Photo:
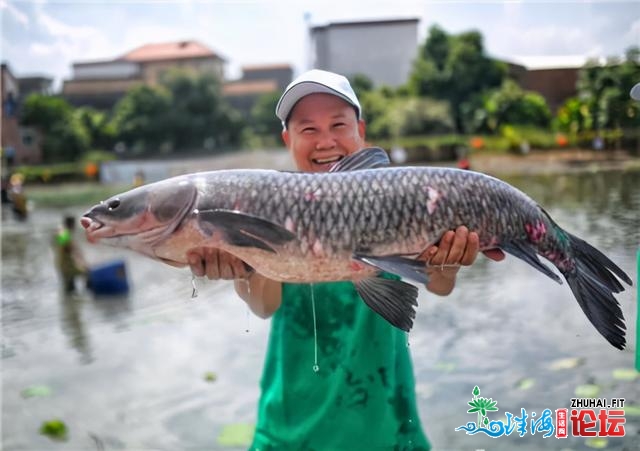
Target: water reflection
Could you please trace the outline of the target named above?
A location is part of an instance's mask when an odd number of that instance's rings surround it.
[[[90,343],[90,339],[82,318],[82,308],[86,300],[80,295],[74,292],[68,292],[65,290],[60,290],[61,317],[60,315],[62,330],[68,338],[70,346],[78,352],[80,356],[80,362],[84,364],[90,364],[94,359],[91,349]]]

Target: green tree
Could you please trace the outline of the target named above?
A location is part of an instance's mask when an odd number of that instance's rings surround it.
[[[368,92],[372,91],[374,88],[374,84],[370,78],[363,74],[356,74],[350,78],[350,83],[356,95],[359,99]]]
[[[549,127],[552,115],[545,99],[539,94],[523,90],[515,81],[506,79],[499,89],[489,91],[484,95],[481,107],[477,108],[473,114],[472,126],[470,131],[495,133],[503,125],[530,125],[544,128]]]
[[[82,124],[89,134],[91,147],[94,149],[111,150],[114,146],[116,138],[116,128],[108,113],[88,107],[79,107],[72,112],[76,116],[78,121]]]
[[[258,98],[250,113],[250,123],[254,133],[260,136],[271,136],[278,137],[282,129],[282,124],[275,114],[276,106],[280,97],[280,93],[276,92],[264,94]]]
[[[437,26],[432,26],[425,42],[420,48],[409,81],[409,89],[416,95],[449,101],[455,125],[457,132],[465,132],[469,125],[465,123],[465,116],[464,112],[469,110],[468,103],[473,101],[488,89],[499,87],[506,76],[507,69],[505,64],[485,56],[482,37],[479,32],[471,31],[455,35],[450,35]]]
[[[114,122],[119,140],[125,143],[134,154],[142,154],[158,150],[159,147],[170,142],[171,134],[169,126],[169,112],[171,107],[172,99],[170,92],[162,87],[139,86],[130,90],[114,107]]]
[[[405,136],[412,136],[430,134],[443,134],[450,133],[454,130],[454,126],[448,102],[426,98],[406,97],[398,97],[386,105],[385,113],[377,118],[371,125],[371,129],[375,131],[383,130],[383,137],[398,138]]]
[[[592,114],[588,104],[578,97],[573,97],[566,100],[564,104],[558,109],[555,120],[555,125],[558,130],[574,134],[580,132],[593,130],[594,126]]]
[[[115,106],[114,122],[118,131],[118,138],[129,146],[134,154],[168,153],[198,149],[216,150],[238,145],[241,141],[244,124],[238,112],[234,110],[222,99],[219,79],[212,74],[196,74],[188,71],[172,70],[163,75],[160,87],[142,86],[133,89]]]
[[[640,80],[640,47],[631,47],[626,52],[624,59],[610,58],[604,66],[595,61],[591,61],[580,70],[577,85],[579,99],[589,108],[589,114],[593,119],[592,127],[597,130],[625,127],[629,128],[640,126],[640,106],[629,97],[629,93],[634,84]]]
[[[170,126],[174,147],[178,149],[206,147],[210,150],[232,146],[239,144],[243,124],[240,115],[231,108],[222,97],[220,80],[214,74],[198,74],[177,70],[167,72],[161,83],[171,92],[172,102],[170,113]]]
[[[87,130],[77,116],[73,114],[73,108],[61,97],[36,94],[31,94],[25,101],[22,108],[20,121],[22,125],[36,127],[43,136],[43,157],[46,162],[66,162],[76,160],[90,148],[90,136]]]
[[[387,115],[389,110],[389,105],[394,101],[395,97],[389,89],[383,87],[370,91],[364,92],[359,98],[363,112],[363,117],[367,124],[367,138],[374,139],[387,138],[391,136],[390,124],[387,119]]]

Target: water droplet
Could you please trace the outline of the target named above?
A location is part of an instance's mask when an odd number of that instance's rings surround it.
[[[192,299],[197,297],[198,296],[198,292],[195,275],[192,275],[192,280],[191,278],[192,286],[192,293],[191,297]]]
[[[317,373],[318,371],[319,373],[319,367],[316,363],[316,365],[313,365],[313,371]]]

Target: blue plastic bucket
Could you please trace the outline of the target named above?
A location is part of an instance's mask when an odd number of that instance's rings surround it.
[[[96,294],[122,294],[128,292],[129,286],[127,278],[125,262],[121,259],[90,268],[88,276],[88,284],[90,289]]]

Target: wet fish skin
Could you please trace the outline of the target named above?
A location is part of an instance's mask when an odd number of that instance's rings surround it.
[[[429,245],[437,243],[443,233],[463,225],[479,233],[481,249],[499,248],[522,259],[561,284],[561,278],[537,258],[539,254],[553,263],[568,282],[585,314],[603,336],[617,348],[625,347],[623,313],[612,294],[625,289],[616,277],[631,285],[629,277],[597,249],[560,228],[544,210],[525,194],[505,182],[483,174],[447,168],[410,167],[386,168],[380,150],[366,149],[340,162],[334,172],[317,174],[251,170],[217,171],[187,175],[144,186],[105,201],[118,207],[110,211],[102,205],[90,210],[83,220],[90,239],[102,239],[116,245],[133,249],[172,264],[186,264],[186,253],[194,247],[210,245],[229,251],[271,279],[293,282],[314,282],[332,280],[353,280],[365,302],[393,324],[406,330],[412,326],[416,293],[410,285],[395,281],[381,283],[373,276],[381,269],[420,283],[425,283],[424,263],[414,260]]]

